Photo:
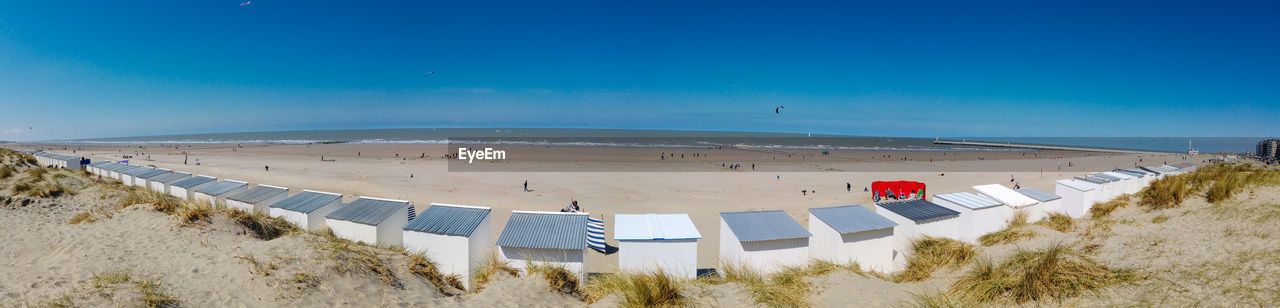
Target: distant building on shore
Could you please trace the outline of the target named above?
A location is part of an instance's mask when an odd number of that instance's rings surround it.
[[[1280,158],[1280,139],[1267,139],[1258,143],[1256,149],[1256,155],[1262,158]]]

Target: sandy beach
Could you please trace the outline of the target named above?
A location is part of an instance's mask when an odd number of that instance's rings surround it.
[[[930,194],[973,190],[971,186],[994,183],[1053,191],[1053,181],[1094,172],[1131,167],[1141,159],[1143,164],[1184,162],[1184,154],[1151,155],[1045,151],[838,151],[823,159],[818,151],[764,151],[737,149],[716,150],[677,148],[556,147],[500,163],[520,166],[493,166],[478,172],[450,171],[446,145],[358,144],[270,145],[205,145],[186,145],[111,147],[85,147],[78,145],[55,145],[36,148],[101,160],[122,160],[131,155],[130,162],[230,179],[292,188],[293,193],[306,189],[343,193],[348,203],[360,195],[405,200],[424,208],[432,202],[493,207],[494,242],[512,210],[558,211],[574,199],[594,217],[606,218],[606,239],[613,235],[609,222],[614,214],[660,213],[688,213],[704,237],[699,243],[699,268],[713,267],[718,260],[719,212],[781,209],[806,226],[808,208],[855,204],[871,206],[871,194],[861,191],[875,180],[909,180],[927,183]],[[606,272],[616,267],[617,257],[590,252],[587,261],[588,272]],[[722,162],[742,162],[757,161],[756,172],[746,168],[733,170],[720,167]],[[592,172],[594,163],[611,169],[624,168],[630,172]],[[660,153],[685,153],[685,159],[659,159]],[[523,192],[522,183],[528,179],[531,192]],[[853,192],[846,192],[846,182],[853,186]],[[694,159],[694,152],[708,156]],[[503,170],[534,170],[509,173]],[[841,170],[868,170],[847,173]]]

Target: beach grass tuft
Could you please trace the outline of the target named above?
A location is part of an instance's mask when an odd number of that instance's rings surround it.
[[[6,179],[18,173],[17,168],[12,165],[6,164],[0,166],[0,179]]]
[[[912,254],[908,256],[906,268],[895,275],[892,281],[899,282],[911,282],[920,281],[930,278],[935,270],[947,267],[957,267],[970,261],[976,254],[973,245],[952,239],[925,236],[912,242]]]
[[[579,285],[580,280],[576,275],[563,266],[538,262],[530,262],[528,269],[530,274],[538,274],[544,278],[551,289],[563,293],[577,296],[582,294]]]
[[[144,189],[130,188],[125,196],[121,201],[120,208],[127,208],[134,205],[145,204],[152,205],[153,209],[160,212],[168,214],[174,214],[183,206],[182,201],[167,194],[160,193]]]
[[[113,213],[109,210],[103,207],[98,207],[76,214],[68,222],[68,224],[91,223],[113,217]]]
[[[273,262],[261,262],[253,256],[245,254],[247,255],[238,255],[234,257],[249,266],[249,273],[262,276],[270,276],[271,271],[278,269],[278,265]]]
[[[1090,215],[1094,218],[1100,218],[1108,216],[1116,210],[1129,204],[1132,195],[1125,194],[1117,197],[1109,201],[1096,203],[1089,210]]]
[[[354,274],[372,276],[388,285],[399,289],[403,289],[403,284],[393,271],[373,248],[360,245],[345,239],[339,238],[329,231],[321,234],[321,241],[316,245],[317,249],[326,252],[334,271],[345,274]]]
[[[1036,235],[1033,231],[1025,229],[1028,219],[1028,214],[1024,211],[1016,211],[1004,229],[983,235],[979,239],[979,243],[983,246],[991,246],[1001,244],[1012,243],[1032,238]]]
[[[1135,274],[1131,271],[1111,269],[1074,250],[1069,245],[1057,244],[1041,250],[1033,251],[1021,250],[998,264],[988,261],[981,262],[960,277],[952,286],[950,291],[963,302],[984,304],[995,303],[1021,303],[1078,296],[1085,292],[1116,284],[1133,280]]]
[[[1074,228],[1075,220],[1065,214],[1054,212],[1047,214],[1046,218],[1036,223],[1044,226],[1059,232],[1063,232],[1064,233],[1069,232]]]
[[[1156,224],[1166,222],[1169,218],[1169,216],[1165,215],[1159,215],[1152,218],[1151,222]]]
[[[495,279],[501,273],[505,273],[513,277],[520,277],[520,271],[501,259],[496,252],[490,252],[481,262],[477,270],[473,273],[472,277],[473,291],[477,291],[483,288],[483,286]]]
[[[214,210],[209,202],[182,202],[185,204],[179,208],[176,213],[179,220],[179,226],[194,226],[207,224],[213,221],[211,215]]]
[[[588,303],[592,303],[609,294],[618,295],[618,306],[625,307],[678,307],[691,306],[691,300],[683,294],[688,282],[672,277],[662,270],[657,270],[652,273],[641,273],[623,272],[603,275],[595,277],[589,281],[585,289],[584,299]]]
[[[157,279],[151,278],[147,278],[136,282],[136,286],[138,290],[142,295],[143,302],[143,306],[151,308],[162,307],[177,307],[179,303],[178,298],[170,293]]]
[[[263,240],[272,240],[301,230],[296,226],[283,219],[260,214],[243,211],[236,209],[229,209],[225,211],[226,215],[237,223],[254,237]]]
[[[438,288],[442,292],[447,294],[453,292],[450,288],[456,290],[465,290],[465,287],[457,275],[443,275],[439,270],[436,263],[421,253],[416,253],[412,254],[408,254],[408,269],[410,273],[426,279]]]

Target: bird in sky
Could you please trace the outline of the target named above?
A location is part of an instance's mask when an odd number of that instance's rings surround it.
[[[429,72],[425,74],[424,77],[427,77],[432,75],[436,73],[434,72]]]
[[[250,1],[245,1],[238,4],[241,6],[248,6],[252,4],[252,2]]]

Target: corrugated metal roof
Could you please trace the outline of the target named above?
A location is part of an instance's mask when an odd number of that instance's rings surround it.
[[[1040,190],[1033,188],[1027,187],[1018,189],[1016,191],[1030,198],[1037,200],[1041,202],[1046,202],[1054,200],[1061,199],[1062,197],[1058,195],[1050,193]]]
[[[527,212],[515,211],[511,216],[504,228],[496,244],[497,246],[548,249],[581,250],[586,248],[586,237],[587,215],[583,213],[557,213]]]
[[[137,178],[148,179],[158,176],[167,174],[171,171],[162,169],[153,169],[146,172],[135,175]]]
[[[188,173],[178,172],[174,172],[154,177],[149,180],[154,182],[167,183],[171,183],[179,181],[190,178],[192,176]]]
[[[730,212],[722,212],[721,216],[739,241],[746,242],[802,238],[813,236],[807,230],[784,212],[780,210],[770,211]]]
[[[891,228],[897,225],[897,224],[888,219],[883,217],[864,207],[859,205],[852,205],[848,206],[843,206],[819,208],[810,208],[809,212],[826,224],[842,234],[847,234],[880,229]]]
[[[983,195],[999,202],[1007,206],[1018,208],[1030,206],[1040,202],[1017,192],[1010,188],[997,184],[989,184],[985,185],[973,186],[973,188]]]
[[[1100,188],[1096,183],[1074,179],[1069,179],[1065,180],[1060,180],[1055,183],[1061,184],[1070,188],[1080,191],[1091,191]]]
[[[203,184],[211,182],[216,181],[216,178],[205,176],[197,176],[172,183],[171,186],[183,188],[189,188]]]
[[[957,216],[961,213],[922,199],[911,199],[907,200],[877,203],[878,206],[905,218],[915,221],[920,221],[951,216]]]
[[[702,237],[687,214],[616,214],[614,221],[614,240],[666,240],[689,239],[701,239]]]
[[[157,169],[154,168],[145,166],[139,166],[138,168],[134,168],[126,171],[121,172],[127,175],[134,176],[149,172]]]
[[[329,214],[326,218],[342,220],[369,225],[377,225],[393,215],[401,212],[410,205],[408,201],[380,199],[367,197],[361,197],[356,200]]]
[[[245,182],[230,180],[224,180],[224,181],[200,188],[199,188],[194,191],[213,196],[217,196],[222,195],[233,190],[248,186],[249,185]]]
[[[120,174],[127,174],[131,171],[135,170],[136,169],[143,168],[142,166],[130,165],[126,165],[125,167],[121,167],[117,169],[113,170],[114,171]]]
[[[260,185],[256,187],[242,192],[225,197],[228,199],[252,204],[256,204],[269,198],[271,198],[283,193],[287,195],[288,190],[284,188]]]
[[[1120,181],[1124,178],[1117,177],[1109,174],[1103,173],[1094,173],[1089,176],[1105,180],[1109,182],[1113,182]]]
[[[967,208],[976,210],[989,208],[1004,205],[998,201],[985,196],[980,195],[967,192],[954,192],[956,193],[935,194],[934,198],[948,201]]]
[[[463,206],[432,203],[430,207],[420,213],[411,221],[402,228],[406,230],[469,237],[474,232],[484,219],[490,215],[491,209],[486,207]]]
[[[1145,166],[1139,166],[1140,169],[1146,171],[1146,172],[1158,175],[1164,173],[1161,171],[1159,171],[1154,168]]]
[[[113,171],[130,166],[130,165],[112,162],[105,165],[101,166],[102,169],[108,171]]]
[[[310,213],[336,200],[340,200],[343,195],[305,190],[303,192],[293,195],[270,206],[273,208],[279,208],[291,211],[303,213]]]
[[[1114,172],[1137,178],[1139,178],[1143,177],[1147,174],[1145,172],[1141,172],[1126,170],[1118,170]]]

